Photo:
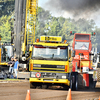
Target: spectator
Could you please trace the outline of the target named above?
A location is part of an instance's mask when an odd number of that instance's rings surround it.
[[[9,71],[12,75],[13,74],[14,66],[14,64],[15,62],[13,57],[11,57],[11,61],[8,62],[8,64],[10,67],[9,66]]]
[[[18,57],[15,57],[14,60],[15,60],[14,69],[15,74],[15,78],[17,78],[18,65],[19,64],[18,59]]]

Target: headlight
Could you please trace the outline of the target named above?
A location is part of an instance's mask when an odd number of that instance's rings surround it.
[[[83,67],[83,72],[88,72],[89,70],[89,68],[87,67]]]
[[[62,76],[63,79],[66,79],[66,76]]]
[[[37,64],[33,64],[33,67],[41,67],[41,65]]]
[[[61,65],[57,65],[57,68],[65,68],[65,66]]]
[[[35,77],[35,73],[31,72],[31,77]]]

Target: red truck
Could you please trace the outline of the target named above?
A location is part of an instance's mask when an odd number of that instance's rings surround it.
[[[70,84],[72,85],[70,85],[73,90],[73,87],[76,91],[77,90],[79,85],[86,86],[84,87],[89,87],[93,86],[93,72],[92,63],[93,53],[91,52],[92,48],[91,38],[91,34],[85,34],[79,33],[75,33],[74,36],[72,46],[72,55],[73,59],[72,62],[73,66],[72,71],[72,77],[71,81],[72,80]]]

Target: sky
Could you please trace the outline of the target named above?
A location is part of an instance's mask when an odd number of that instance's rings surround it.
[[[76,20],[80,18],[84,18],[88,20],[93,19],[98,27],[100,28],[100,8],[99,10],[100,4],[100,0],[69,0],[71,1],[67,0],[38,0],[38,6],[39,6],[45,9],[45,10],[49,10],[52,15],[56,17],[62,16],[66,18],[70,18],[69,17],[74,19]]]

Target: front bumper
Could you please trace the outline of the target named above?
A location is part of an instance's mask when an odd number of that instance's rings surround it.
[[[30,78],[30,82],[34,82],[45,83],[57,83],[64,84],[69,86],[70,85],[70,81],[67,79],[51,79],[39,78]]]
[[[56,83],[65,84],[69,86],[70,85],[69,76],[70,76],[69,73],[56,73],[42,72],[38,72],[39,73],[39,77],[35,77],[37,76],[37,72],[31,72],[30,73],[30,82],[34,82],[45,83],[54,83],[52,84]]]

